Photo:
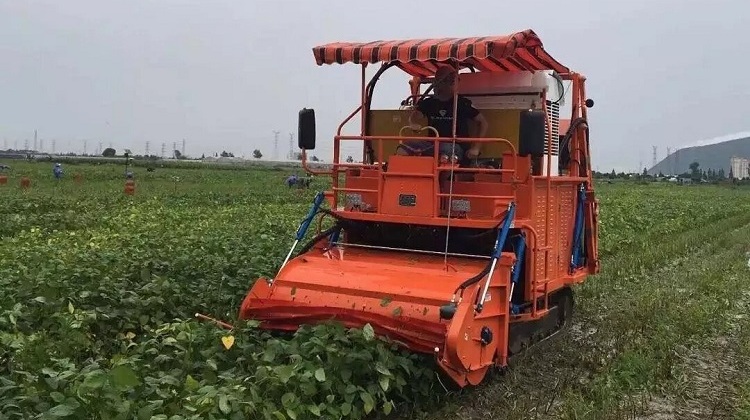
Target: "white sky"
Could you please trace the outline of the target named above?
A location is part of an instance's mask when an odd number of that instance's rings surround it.
[[[54,139],[57,150],[82,151],[85,138],[88,152],[111,145],[143,153],[148,140],[151,152],[159,154],[164,142],[168,152],[185,138],[187,155],[227,151],[249,155],[256,147],[272,159],[274,130],[279,130],[279,158],[285,157],[300,107],[315,107],[318,120],[318,156],[330,161],[335,126],[359,103],[359,67],[354,65],[316,66],[311,47],[331,41],[362,41],[424,37],[458,37],[503,34],[531,28],[540,36],[548,52],[560,61],[587,76],[587,91],[597,104],[590,112],[593,164],[600,170],[635,170],[639,164],[650,165],[653,145],[657,145],[658,161],[680,146],[750,129],[744,110],[750,109],[750,78],[742,73],[750,61],[750,3],[739,0],[639,0],[619,1],[571,0],[563,2],[444,1],[414,2],[387,0],[377,2],[276,0],[235,1],[219,0],[206,1],[0,0],[0,137],[8,147],[32,145],[35,128],[48,152]],[[377,87],[374,106],[395,107],[408,93],[407,79],[391,69]]]

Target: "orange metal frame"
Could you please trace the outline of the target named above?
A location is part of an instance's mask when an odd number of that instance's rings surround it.
[[[435,354],[439,364],[457,384],[479,383],[490,365],[505,365],[508,359],[509,323],[532,321],[544,317],[550,311],[549,296],[598,272],[597,205],[593,188],[587,129],[576,125],[569,144],[570,156],[566,175],[552,175],[551,147],[554,140],[545,98],[541,100],[546,122],[547,151],[546,174],[530,175],[531,158],[520,156],[512,143],[502,138],[457,138],[455,117],[453,124],[453,137],[373,136],[366,133],[369,115],[366,73],[367,62],[361,62],[361,101],[359,106],[341,122],[334,137],[333,163],[330,171],[316,171],[307,165],[306,151],[302,150],[302,166],[308,173],[332,176],[332,189],[324,192],[334,216],[346,220],[460,228],[495,229],[505,213],[495,211],[511,201],[518,207],[512,229],[527,235],[523,302],[530,302],[530,309],[517,314],[510,314],[510,278],[516,258],[512,252],[502,252],[493,276],[466,288],[458,299],[456,312],[448,322],[435,314],[451,295],[456,300],[457,283],[482,271],[486,263],[472,258],[427,256],[357,248],[336,251],[329,240],[323,239],[307,252],[289,261],[272,280],[257,281],[242,304],[241,317],[261,319],[265,327],[293,331],[303,322],[317,322],[335,316],[347,326],[360,326],[369,321],[377,333],[392,336],[412,350]],[[434,157],[391,156],[386,170],[383,154],[383,142],[408,140],[439,142],[504,143],[510,147],[501,169],[467,168],[435,164],[438,160],[438,147],[434,147]],[[383,213],[385,198],[393,199],[394,192],[386,188],[386,177],[410,181],[409,186],[421,197],[432,197],[429,211],[422,209],[419,215]],[[585,185],[586,203],[584,218],[586,265],[573,271],[568,270],[572,245],[571,240],[580,185]],[[455,218],[440,216],[440,197],[488,199],[492,216]],[[572,121],[587,119],[585,77],[572,71],[560,74],[563,80],[572,81]],[[375,197],[376,207],[374,213],[339,208],[339,193],[361,193]],[[439,193],[439,174],[444,171],[474,173],[475,181],[451,182],[464,188],[464,193]],[[340,163],[340,150],[342,141],[364,141],[363,163]],[[360,136],[342,135],[342,129],[359,112],[361,116]],[[371,187],[352,187],[354,171],[368,175]],[[507,191],[487,193],[476,180],[482,177],[495,180],[493,192],[507,187]],[[415,75],[410,82],[411,96],[418,97],[421,79]],[[375,143],[380,162],[368,162],[367,149]],[[486,299],[486,308],[478,314],[471,303],[481,298]],[[487,281],[487,295],[481,295],[481,285]],[[394,301],[399,313],[382,301]],[[339,177],[343,172],[347,178],[341,186]],[[486,328],[499,336],[494,341]]]

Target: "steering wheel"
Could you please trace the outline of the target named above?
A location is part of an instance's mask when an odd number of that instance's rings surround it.
[[[424,126],[417,129],[419,130],[414,130],[418,132],[426,130],[432,130],[435,134],[436,137],[440,137],[439,133],[434,127],[430,126]],[[399,132],[399,137],[403,137],[403,130],[408,128],[413,130],[412,128],[412,127],[408,125],[402,127]]]
[[[431,130],[435,133],[435,137],[440,137],[439,133],[434,127],[430,126],[423,126],[416,130],[414,130],[411,126],[407,125],[402,127],[399,131],[399,137],[403,137],[403,131],[406,129],[411,129],[414,131],[419,132],[427,130]],[[399,140],[399,147],[402,147],[414,153],[421,153],[422,151],[413,148],[403,143],[403,140]]]
[[[419,99],[422,99],[426,97],[431,96],[426,93],[422,93],[424,94],[411,95],[407,96],[404,100],[401,101],[401,106],[413,106],[415,102]]]

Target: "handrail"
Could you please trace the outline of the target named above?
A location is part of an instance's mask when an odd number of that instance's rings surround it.
[[[445,193],[439,193],[435,196],[442,197],[447,197],[449,196],[463,198],[468,198],[491,199],[496,199],[494,200],[505,199],[512,200],[515,196],[511,196],[503,195],[502,196],[496,195],[489,196],[478,194],[459,194],[455,193],[451,194]]]
[[[332,187],[333,192],[334,191],[349,192],[359,192],[376,193],[379,191],[378,190],[347,187]]]
[[[454,165],[443,166],[437,165],[437,174],[447,171],[475,173],[494,173],[499,174],[508,173],[515,174],[518,169],[518,156],[516,148],[509,140],[503,138],[485,137],[439,137],[439,133],[432,127],[428,126],[420,127],[420,131],[430,129],[436,132],[437,137],[411,136],[401,136],[344,135],[340,134],[342,126],[357,113],[356,109],[339,127],[338,133],[334,138],[334,149],[338,148],[341,141],[353,140],[364,141],[376,141],[379,158],[377,164],[355,163],[339,163],[335,158],[330,172],[325,172],[325,174],[335,175],[333,188],[334,194],[334,204],[337,200],[337,192],[343,192],[336,181],[339,173],[348,168],[369,168],[377,170],[379,174],[377,191],[378,195],[378,204],[381,200],[383,184],[383,175],[387,173],[383,169],[383,141],[398,141],[400,145],[404,140],[418,140],[431,142],[432,144],[445,142],[464,143],[505,143],[509,148],[513,157],[513,169],[478,168],[474,167],[464,168],[459,168]],[[433,147],[433,157],[437,159],[439,147]],[[430,173],[429,177],[434,178],[437,187],[439,176]],[[400,135],[407,126],[400,129]],[[438,201],[435,206],[439,206]]]
[[[518,168],[518,154],[515,146],[508,140],[503,138],[485,137],[435,137],[413,136],[406,137],[400,136],[342,135],[336,135],[333,141],[338,142],[343,140],[378,141],[379,145],[379,154],[382,161],[382,141],[397,141],[410,140],[429,141],[433,143],[442,142],[454,141],[458,143],[503,143],[508,145],[512,153],[514,162],[514,168]],[[481,171],[480,168],[464,168],[469,169],[461,172],[493,172],[497,173],[508,172],[508,170],[498,169],[494,169]],[[334,173],[337,166],[342,164],[333,161]],[[433,147],[434,148],[437,155],[437,148]]]
[[[336,135],[337,137],[341,135],[341,129],[342,131],[344,125],[350,121],[362,108],[362,107],[361,103],[348,117],[341,122],[337,129],[337,133]]]

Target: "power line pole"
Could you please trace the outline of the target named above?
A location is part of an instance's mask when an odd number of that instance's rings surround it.
[[[37,131],[35,128],[34,133],[34,150],[36,151],[38,146],[37,139]]]
[[[657,164],[657,146],[652,146],[653,151],[653,155],[652,160],[653,160],[652,164],[652,168],[656,166]]]
[[[145,156],[149,157],[150,142],[148,141],[146,141],[145,148]]]
[[[183,156],[185,155],[186,141],[183,137],[182,144],[182,148],[181,152]]]
[[[289,133],[289,157],[288,155],[289,160],[294,160],[294,150],[293,143],[294,145],[293,138],[293,133]]]
[[[172,157],[175,158],[176,158],[177,144],[177,142],[175,141],[173,142],[173,146]]]
[[[166,144],[164,141],[162,144],[161,154],[161,158],[164,158],[166,155]]]

